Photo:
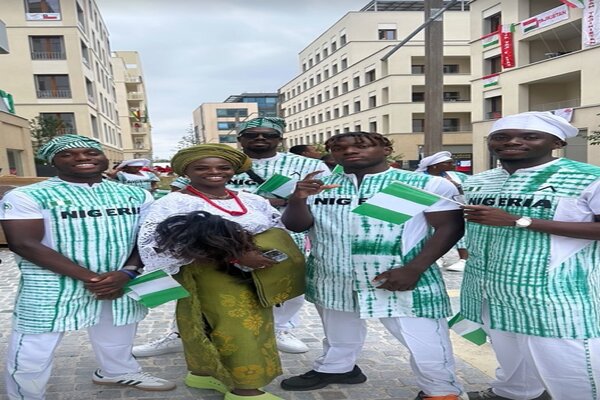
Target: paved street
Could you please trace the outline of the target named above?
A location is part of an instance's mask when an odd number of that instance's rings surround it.
[[[182,354],[169,354],[151,358],[139,359],[145,371],[177,382],[177,389],[170,392],[145,392],[134,389],[98,386],[91,383],[91,375],[97,366],[85,332],[67,333],[57,352],[53,373],[48,390],[47,400],[128,399],[221,400],[223,396],[215,392],[187,388],[183,383],[186,368]],[[415,385],[415,380],[410,370],[408,353],[395,339],[388,334],[378,322],[374,321],[369,325],[369,334],[359,364],[369,379],[366,383],[358,385],[332,385],[324,389],[310,392],[285,392],[278,387],[282,377],[265,389],[288,400],[339,400],[343,399],[370,400],[408,400],[414,398],[418,390]],[[457,358],[458,375],[467,390],[480,390],[486,387],[496,365],[488,345],[478,347],[454,336],[453,341]],[[308,303],[304,309],[301,326],[295,333],[309,345],[311,351],[300,355],[282,354],[284,377],[305,372],[311,368],[312,360],[320,354],[322,333],[319,320],[313,307]],[[1,249],[0,254],[2,261],[0,268],[0,356],[4,360],[7,339],[11,324],[11,315],[18,275],[12,255],[7,249]],[[166,332],[173,312],[173,305],[169,304],[153,310],[139,326],[138,343],[159,337]],[[461,273],[445,272],[448,289],[453,301],[453,308],[457,310]],[[6,399],[3,380],[0,384],[0,399]],[[3,360],[0,369],[4,373]]]

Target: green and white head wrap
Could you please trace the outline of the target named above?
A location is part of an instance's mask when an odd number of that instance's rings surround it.
[[[70,134],[65,134],[54,138],[41,147],[40,148],[37,153],[37,157],[51,163],[56,154],[67,149],[80,148],[92,148],[102,152],[103,150],[102,146],[98,141],[85,136]]]
[[[275,117],[261,117],[240,123],[239,126],[238,136],[240,136],[244,130],[251,128],[270,128],[275,130],[282,134],[286,125],[285,120],[281,118]]]

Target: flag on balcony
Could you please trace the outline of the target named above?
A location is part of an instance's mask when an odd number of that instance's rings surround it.
[[[482,37],[482,44],[483,48],[487,48],[498,44],[500,39],[499,36],[498,32],[494,32],[494,33]]]
[[[569,7],[574,8],[584,8],[585,6],[585,1],[583,0],[560,0],[561,2],[565,4]]]
[[[499,82],[499,74],[493,74],[491,75],[484,76],[482,79],[483,81],[483,87],[485,88],[497,85]]]
[[[486,343],[487,336],[481,325],[466,319],[459,313],[448,321],[448,326],[459,335],[477,345],[480,346]]]
[[[274,174],[257,188],[257,193],[269,193],[274,195],[280,198],[286,199],[290,197],[293,192],[298,181],[297,179],[290,178],[280,174]]]
[[[504,68],[513,68],[515,65],[514,49],[513,40],[514,24],[505,24],[501,26],[500,34],[501,54],[501,66]]]
[[[130,112],[130,117],[134,119],[139,122],[143,122],[141,120],[141,111],[137,109],[131,109]]]
[[[15,114],[14,103],[13,96],[9,93],[6,92],[2,90],[0,90],[0,100],[2,100],[6,107],[9,113]]]
[[[436,194],[408,185],[398,182],[393,182],[367,201],[352,210],[355,213],[399,225],[403,224],[415,216],[421,213],[443,198]]]
[[[533,17],[523,21],[520,23],[522,31],[522,33],[526,33],[532,30],[537,29],[539,25],[538,22],[537,17]]]
[[[187,297],[189,296],[189,292],[184,288],[173,278],[165,272],[161,270],[157,270],[152,272],[141,275],[130,281],[125,287],[125,291],[128,296],[150,308],[156,307],[169,301]]]
[[[588,48],[600,44],[600,4],[596,1],[589,1],[583,11],[582,26],[582,48]]]

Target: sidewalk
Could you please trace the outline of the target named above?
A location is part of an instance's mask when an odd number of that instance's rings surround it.
[[[303,310],[302,324],[294,333],[306,342],[310,349],[308,353],[296,355],[281,353],[285,374],[270,385],[267,390],[288,400],[413,400],[418,391],[409,364],[409,353],[375,320],[369,323],[369,332],[359,364],[368,379],[367,383],[356,385],[332,385],[321,390],[306,392],[287,392],[279,389],[279,381],[285,377],[306,372],[311,369],[312,361],[320,354],[322,334],[319,318],[313,306],[308,302]],[[54,367],[48,390],[47,400],[127,399],[212,400],[222,400],[223,396],[215,392],[187,388],[183,383],[186,370],[183,354],[168,354],[151,358],[141,358],[140,362],[145,371],[176,382],[178,386],[173,392],[147,392],[126,388],[116,388],[94,385],[91,381],[91,375],[97,366],[85,331],[66,334],[57,351]],[[458,376],[468,391],[481,390],[487,387],[495,368],[495,360],[488,345],[478,347],[453,334]],[[5,249],[0,249],[0,352],[2,363],[0,370],[3,375],[7,339],[11,326],[11,315],[18,278],[18,273],[11,253]],[[174,310],[173,303],[152,310],[146,319],[140,323],[137,342],[142,343],[160,337],[167,331]],[[458,295],[462,273],[444,272],[454,310],[458,309]],[[3,377],[0,381],[0,399],[6,399]]]

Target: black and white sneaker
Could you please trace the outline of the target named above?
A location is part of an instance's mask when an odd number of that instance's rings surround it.
[[[93,374],[92,379],[93,383],[101,385],[108,385],[127,386],[138,389],[148,391],[167,391],[175,389],[175,383],[156,377],[144,372],[134,372],[125,374],[110,378],[102,375],[100,369],[97,369]]]

